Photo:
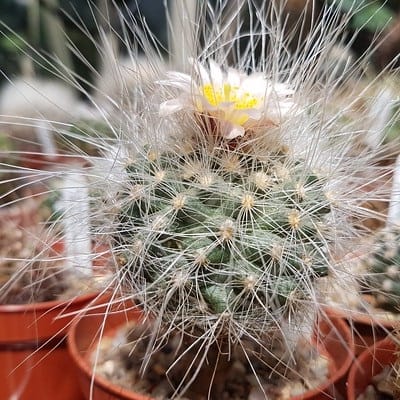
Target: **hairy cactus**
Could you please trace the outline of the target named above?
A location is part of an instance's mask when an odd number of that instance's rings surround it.
[[[328,273],[325,250],[326,240],[320,230],[330,211],[330,203],[324,193],[326,181],[311,170],[304,159],[292,159],[283,151],[267,151],[259,157],[249,150],[224,148],[204,149],[204,143],[194,141],[184,155],[180,152],[147,150],[126,167],[127,178],[126,189],[118,195],[121,206],[115,238],[121,249],[120,261],[123,265],[123,273],[145,282],[148,300],[164,303],[165,313],[172,315],[184,307],[186,318],[197,319],[196,325],[206,328],[211,316],[229,315],[233,321],[251,325],[264,315],[264,324],[274,326],[281,317],[300,305],[315,279]]]
[[[367,129],[343,117],[359,99],[360,94],[350,89],[348,104],[332,114],[331,93],[344,81],[327,70],[324,57],[335,44],[341,30],[321,24],[313,29],[313,38],[321,36],[320,44],[310,41],[308,50],[286,60],[278,28],[271,26],[268,39],[261,34],[260,42],[271,39],[268,55],[258,62],[251,46],[239,56],[238,31],[231,42],[223,37],[215,39],[212,27],[206,27],[210,30],[209,47],[189,62],[188,73],[159,71],[157,80],[142,82],[139,77],[131,110],[123,110],[118,126],[110,128],[110,136],[99,144],[103,157],[91,159],[92,205],[95,234],[107,236],[114,257],[118,264],[115,280],[118,291],[135,300],[156,322],[148,355],[161,346],[172,331],[196,341],[207,352],[213,344],[227,354],[235,346],[250,342],[272,354],[277,364],[288,354],[293,354],[295,345],[306,332],[310,333],[322,301],[319,287],[320,277],[340,279],[346,267],[333,261],[351,249],[359,238],[370,233],[361,227],[362,221],[373,213],[362,205],[376,194],[364,189],[372,175],[376,181],[382,173],[373,151],[364,151],[354,157],[351,148],[355,134],[366,134]],[[238,58],[236,65],[228,66],[227,57],[231,50]],[[215,25],[223,24],[222,14],[207,17],[215,19]],[[351,87],[350,69],[345,70],[347,82]],[[202,358],[200,349],[193,358]]]
[[[400,284],[399,280],[400,276],[400,227],[393,227],[395,228],[383,230],[376,235],[373,251],[363,260],[363,266],[365,271],[363,275],[362,283],[364,291],[373,295],[376,306],[393,312],[398,313],[400,305]]]

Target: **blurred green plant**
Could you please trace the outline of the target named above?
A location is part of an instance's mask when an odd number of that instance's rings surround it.
[[[369,0],[359,0],[356,2],[353,0],[342,0],[339,2],[336,0],[329,0],[329,3],[333,4],[337,4],[340,9],[344,12],[352,12],[356,11],[353,16],[350,23],[350,28],[355,30],[362,29],[366,29],[367,31],[374,32],[380,31],[389,25],[391,20],[395,18],[396,13],[386,0],[377,0],[373,1]]]

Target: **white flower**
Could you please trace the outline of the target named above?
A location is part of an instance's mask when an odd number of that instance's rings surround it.
[[[208,70],[199,64],[194,65],[198,76],[197,81],[187,74],[176,72],[170,72],[166,75],[170,79],[160,82],[165,85],[177,88],[181,93],[178,97],[164,102],[160,105],[160,115],[165,116],[186,109],[210,118],[216,121],[223,137],[230,140],[243,135],[249,130],[254,130],[267,127],[278,126],[293,107],[293,90],[283,83],[275,83],[265,78],[259,72],[248,75],[231,68],[224,72],[215,62],[210,61]]]

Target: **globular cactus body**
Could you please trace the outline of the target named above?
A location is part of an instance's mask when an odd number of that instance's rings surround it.
[[[325,182],[301,159],[292,160],[283,150],[266,153],[262,159],[245,151],[220,148],[211,153],[194,140],[192,148],[185,154],[167,150],[156,151],[144,146],[145,151],[126,167],[128,182],[119,195],[120,208],[115,239],[122,250],[122,274],[145,285],[138,288],[142,296],[164,304],[166,315],[175,315],[181,306],[185,308],[184,318],[196,320],[196,326],[206,329],[210,316],[229,315],[233,321],[252,325],[258,320],[268,328],[277,328],[279,321],[306,298],[316,278],[327,275],[326,247],[328,243],[320,230],[331,210],[330,203],[325,194]]]

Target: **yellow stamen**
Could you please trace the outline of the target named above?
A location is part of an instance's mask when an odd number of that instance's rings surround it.
[[[250,109],[258,107],[263,99],[255,97],[251,93],[247,92],[239,94],[239,87],[230,85],[229,83],[225,83],[222,87],[216,87],[211,84],[206,84],[200,87],[200,92],[205,98],[209,104],[215,107],[225,102],[229,103],[233,103],[233,108],[236,110],[243,110]]]

